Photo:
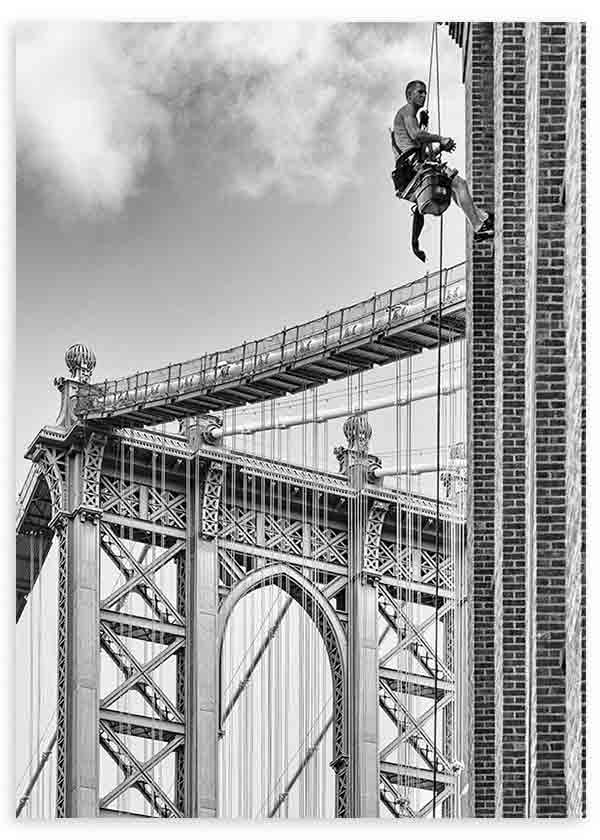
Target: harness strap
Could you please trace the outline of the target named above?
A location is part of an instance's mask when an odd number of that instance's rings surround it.
[[[390,129],[390,135],[392,146],[394,150],[398,155],[397,163],[400,161],[404,162],[407,159],[414,154],[419,152],[419,147],[412,147],[402,152],[399,148],[395,140],[394,133],[393,129]]]
[[[395,140],[393,127],[391,130],[390,128],[390,134],[392,146],[394,150],[398,155],[400,157],[402,154]]]

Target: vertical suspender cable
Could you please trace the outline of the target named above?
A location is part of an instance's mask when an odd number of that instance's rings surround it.
[[[42,577],[42,546],[43,538],[41,533],[37,534],[37,579],[38,599],[36,653],[37,661],[36,665],[37,669],[37,697],[36,720],[37,728],[36,733],[37,755],[37,766],[39,766],[41,759],[41,714],[42,678],[41,659],[42,637],[43,598]],[[43,818],[44,814],[43,808],[44,806],[43,797],[40,797],[40,789],[43,794],[45,775],[43,772],[37,792],[37,803],[38,817]]]
[[[434,746],[433,765],[433,801],[432,814],[435,818],[435,813],[437,793],[437,755],[438,677],[439,672],[438,663],[439,603],[440,549],[440,473],[441,465],[440,461],[441,447],[440,437],[441,433],[441,328],[442,306],[441,259],[440,259],[439,293],[438,312],[438,341],[437,356],[438,360],[437,379],[436,412],[436,521],[435,544],[435,611],[434,634],[434,649],[435,653],[434,676],[433,742]],[[443,219],[440,216],[440,258],[442,253]]]
[[[33,644],[34,634],[34,603],[33,590],[35,581],[34,570],[34,535],[30,533],[29,540],[29,590],[27,598],[29,633],[28,643],[29,651],[29,667],[28,700],[29,722],[29,759],[32,764],[34,760],[34,721],[33,706],[34,690],[33,686],[34,682],[34,648]],[[34,817],[32,798],[29,797],[27,811],[29,817]]]
[[[153,451],[151,458],[151,487],[152,505],[157,507],[157,480],[156,476],[158,455],[157,451]],[[151,531],[151,563],[154,563],[156,556],[156,549],[157,535],[156,526]],[[151,756],[155,751],[155,726],[153,718],[150,728],[150,740],[149,749]],[[155,793],[152,789],[152,800],[149,804],[150,815],[154,815],[155,809]],[[154,617],[152,608],[146,603],[145,610],[145,614],[152,618]],[[160,520],[157,517],[155,526],[159,525]]]
[[[135,449],[132,443],[129,447],[129,477],[128,482],[132,500],[136,498],[137,492],[134,460],[135,456]],[[132,510],[129,516],[129,527],[128,531],[129,549],[135,555],[135,545],[133,527],[133,518],[135,515],[135,507],[132,503]],[[130,651],[134,647],[132,643],[133,637],[133,629],[130,624],[119,641]],[[126,692],[125,697],[128,703],[131,692]],[[147,712],[142,703],[140,707],[143,713]],[[140,559],[140,566],[143,561],[143,554],[138,556]],[[144,749],[148,740],[144,737]],[[135,810],[131,806],[126,810]],[[128,794],[133,792],[128,789]],[[132,798],[134,803],[136,798]],[[145,812],[145,803],[143,809]],[[132,701],[135,703],[133,696]]]
[[[442,318],[443,288],[442,281],[443,259],[443,214],[440,219],[439,256],[438,299],[438,311],[437,315],[438,323],[436,409],[436,522],[435,545],[435,602],[434,647],[435,656],[434,667],[433,747],[433,780],[432,817],[436,817],[437,787],[438,745],[437,741],[438,719],[438,677],[439,673],[438,660],[439,612],[440,543],[440,459],[441,443],[440,439],[441,427],[441,367]],[[436,73],[438,124],[438,132],[440,132],[440,113],[439,56],[437,32],[437,25],[434,25],[434,35],[436,59]]]
[[[400,400],[401,388],[401,362],[398,358],[395,363],[395,405],[394,409],[395,429],[395,452],[396,462],[395,491],[396,495],[395,502],[395,545],[394,550],[395,562],[394,573],[396,579],[394,593],[396,603],[399,603],[401,588],[401,565],[402,521],[400,505],[400,476],[402,441],[401,410]],[[401,783],[400,776],[401,754],[400,740],[402,735],[399,701],[396,708],[396,737],[398,741],[398,746],[396,757],[397,788],[399,793]],[[399,609],[395,609],[393,616],[395,621],[395,635],[393,644],[397,645],[401,637],[400,618]],[[395,658],[397,677],[397,693],[400,694],[401,664],[402,653],[399,651]]]

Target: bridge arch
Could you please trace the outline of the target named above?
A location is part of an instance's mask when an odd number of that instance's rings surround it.
[[[335,811],[336,818],[348,815],[348,765],[346,724],[347,684],[346,634],[334,609],[320,590],[310,581],[294,568],[283,563],[274,563],[251,572],[230,591],[220,606],[217,619],[218,722],[223,720],[222,699],[222,656],[226,629],[235,606],[248,594],[262,587],[270,585],[278,586],[299,604],[315,624],[325,647],[331,673],[333,696],[333,757],[332,766],[336,776]]]

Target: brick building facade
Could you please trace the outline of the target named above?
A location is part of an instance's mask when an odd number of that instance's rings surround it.
[[[494,206],[496,217],[495,243],[474,243],[469,231],[467,246],[468,279],[467,310],[469,496],[467,505],[471,619],[470,664],[464,688],[470,700],[464,713],[472,738],[463,760],[466,766],[463,813],[479,816],[538,817],[582,816],[585,811],[585,652],[584,647],[585,549],[584,520],[585,436],[585,27],[579,23],[451,23],[448,30],[462,49],[466,100],[467,175],[477,205]]]

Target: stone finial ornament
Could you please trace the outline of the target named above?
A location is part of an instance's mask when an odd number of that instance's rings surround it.
[[[372,429],[368,421],[367,414],[363,412],[350,415],[346,420],[343,426],[343,432],[348,442],[349,448],[362,453],[366,453],[372,434]]]
[[[89,348],[82,344],[73,344],[67,350],[65,354],[65,361],[68,369],[73,379],[85,383],[89,382],[93,371],[96,365],[96,358],[94,352]]]

